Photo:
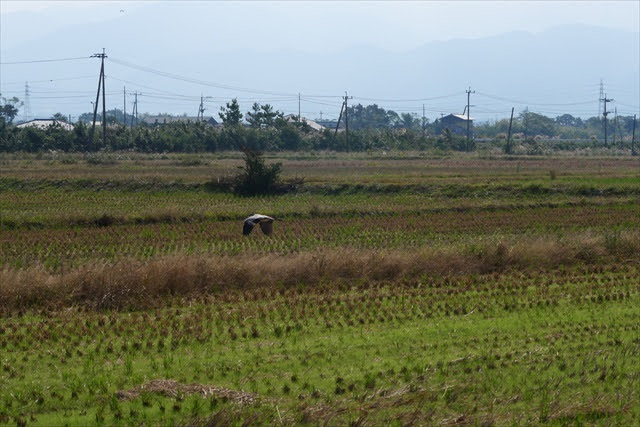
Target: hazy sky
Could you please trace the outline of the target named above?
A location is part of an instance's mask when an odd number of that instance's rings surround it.
[[[191,1],[130,1],[126,2],[76,1],[47,1],[1,0],[0,7],[4,29],[1,34],[5,44],[16,46],[22,41],[75,23],[117,19],[126,20],[138,8],[170,9],[179,4],[186,14],[171,22],[172,31],[187,31],[207,35],[220,31],[225,43],[218,43],[218,49],[250,48],[257,49],[291,48],[301,50],[320,49],[326,51],[352,45],[367,45],[392,50],[405,50],[418,47],[430,41],[457,38],[479,38],[519,30],[535,32],[561,25],[572,24],[598,25],[638,33],[640,24],[640,0],[616,1],[401,1],[315,1],[283,2],[271,1],[235,2]],[[13,29],[10,24],[11,15],[20,12],[44,12],[52,18],[32,28]],[[153,24],[140,22],[140,32],[148,31]],[[195,21],[198,28],[189,28]]]
[[[333,58],[348,50],[380,61],[414,52],[430,43],[458,39],[481,39],[515,31],[541,33],[552,28],[570,25],[598,26],[623,31],[619,36],[637,47],[640,43],[640,0],[609,1],[236,1],[46,1],[0,0],[0,63],[0,93],[23,98],[25,80],[31,83],[31,104],[34,115],[45,116],[57,111],[76,114],[87,110],[95,96],[97,62],[93,60],[14,65],[21,61],[61,58],[85,57],[105,47],[109,56],[108,70],[109,108],[120,107],[117,95],[125,89],[141,91],[148,97],[162,88],[191,97],[181,102],[175,99],[144,99],[145,111],[180,113],[188,110],[191,115],[201,94],[220,97],[211,103],[208,112],[212,114],[230,96],[245,96],[243,108],[251,104],[250,95],[162,78],[139,70],[133,71],[111,61],[118,59],[184,76],[232,86],[286,92],[341,94],[345,91],[374,99],[395,98],[426,98],[463,90],[469,85],[508,98],[530,100],[541,95],[540,87],[557,96],[561,92],[568,95],[546,103],[566,103],[569,112],[583,114],[570,103],[592,98],[596,100],[590,109],[597,112],[598,82],[602,77],[622,108],[635,112],[638,108],[637,49],[631,48],[604,61],[590,60],[574,73],[569,84],[551,87],[553,64],[546,64],[523,84],[513,83],[511,91],[505,84],[496,90],[462,66],[447,69],[436,78],[438,66],[425,73],[411,64],[366,86],[364,81],[374,79],[385,64],[373,65],[349,81],[342,68],[330,66],[314,77],[308,68],[295,66],[296,52],[304,52],[318,58]],[[596,52],[574,38],[569,46],[561,40],[549,48],[562,57],[583,47],[582,58],[600,58],[600,49]],[[321,108],[326,116],[339,114],[341,100],[320,101],[306,106],[311,117],[316,117]],[[501,71],[512,81],[530,71],[523,62],[512,64],[512,72],[490,69],[494,63],[509,64],[508,58],[499,58],[485,67],[494,75]],[[473,111],[481,118],[492,118],[510,111],[511,105],[493,107],[485,100]],[[433,102],[437,111],[459,111],[467,97]],[[408,80],[413,78],[418,89],[384,93],[394,80]],[[297,112],[297,98],[275,105],[287,112]],[[617,70],[630,70],[631,78],[615,79]],[[405,109],[421,115],[422,104],[418,103]],[[280,73],[269,78],[267,72],[279,65]],[[260,63],[245,62],[249,57],[262,58]],[[483,65],[485,58],[477,57],[471,62]],[[579,80],[578,75],[589,74],[587,82]],[[446,86],[446,80],[455,80],[453,89]],[[521,40],[515,34],[506,39]],[[384,49],[389,55],[370,49]],[[565,69],[573,73],[571,62]],[[273,58],[288,58],[279,63]]]

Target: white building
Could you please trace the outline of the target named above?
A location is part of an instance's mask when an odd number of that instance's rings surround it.
[[[21,123],[16,126],[19,128],[32,127],[36,127],[41,129],[45,129],[49,127],[49,126],[58,125],[67,130],[71,130],[75,127],[73,125],[68,123],[52,119],[33,119],[26,122]]]

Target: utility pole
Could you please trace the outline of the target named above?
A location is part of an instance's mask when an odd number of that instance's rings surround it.
[[[341,108],[338,120],[336,126],[336,128],[334,134],[334,140],[337,135],[337,134],[339,127],[340,121],[341,121],[344,108],[344,101],[341,106]]]
[[[348,99],[353,98],[348,96],[347,91],[345,91],[344,102],[345,112],[344,110],[345,117],[345,121],[346,141],[346,147],[348,153],[350,151],[349,140],[349,132],[348,111]]]
[[[204,120],[204,111],[205,111],[203,103],[204,99],[203,95],[201,93],[201,97],[198,113],[197,119],[199,123],[199,121]]]
[[[632,150],[632,154],[633,156],[637,155],[637,153],[635,147],[635,140],[636,122],[636,115],[634,114],[633,124],[632,137],[632,145],[631,143]]]
[[[608,147],[607,136],[607,123],[608,121],[607,116],[609,113],[607,110],[607,102],[611,102],[615,100],[613,99],[608,99],[605,94],[603,99],[602,100],[604,104],[604,110],[602,114],[604,117],[604,143],[605,147]]]
[[[133,126],[134,118],[135,116],[136,123],[136,127],[138,123],[138,114],[137,101],[138,91],[134,92],[134,102],[132,110],[131,125],[132,128]]]
[[[301,120],[301,96],[299,92],[298,94],[298,122],[302,121]]]
[[[616,129],[617,127],[620,143],[620,147],[621,149],[624,148],[624,141],[623,137],[622,128],[619,124],[619,122],[617,112],[617,106],[616,108]]]
[[[123,122],[125,129],[126,127],[126,86],[123,86]]]
[[[618,128],[617,111],[617,107],[615,107],[614,110],[614,115],[613,126],[614,124],[613,134],[612,147],[615,147],[616,143],[616,132]]]
[[[470,95],[471,93],[475,93],[475,91],[471,91],[470,86],[466,92],[467,94],[467,106],[466,110],[467,116],[467,144],[466,151],[470,151],[471,144],[470,129]]]
[[[507,154],[511,154],[511,150],[512,151],[510,142],[511,138],[512,120],[513,122],[514,107],[512,107],[511,116],[509,125],[507,143],[506,148],[506,152]]]
[[[423,103],[422,108],[422,136],[424,139],[425,135],[426,122],[425,119],[425,106]]]
[[[624,147],[623,146],[623,139],[622,130],[620,126],[619,125],[619,120],[617,112],[617,107],[615,107],[614,110],[614,128],[612,146],[615,147],[616,143],[616,132],[618,133],[619,139],[620,148]]]
[[[334,134],[334,139],[337,135],[337,133],[344,111],[345,120],[346,142],[346,150],[349,151],[348,117],[348,111],[347,113],[348,105],[348,99],[354,98],[348,96],[346,90],[343,98],[343,102],[341,108],[340,114],[337,122],[336,127]]]
[[[95,125],[98,105],[101,87],[102,88],[103,120],[102,118],[103,132],[103,144],[106,148],[106,107],[105,86],[104,63],[104,59],[107,57],[105,53],[104,47],[102,53],[94,54],[91,57],[101,58],[101,68],[100,72],[98,88],[96,97],[96,101],[94,105],[94,112],[91,136],[92,143],[95,130]]]
[[[200,120],[204,121],[204,113],[206,110],[206,108],[204,106],[204,100],[206,99],[210,99],[213,97],[209,96],[203,96],[201,93],[201,98],[199,107],[198,112],[198,119],[196,120],[200,121]]]

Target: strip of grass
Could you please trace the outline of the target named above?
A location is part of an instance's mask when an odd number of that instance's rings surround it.
[[[303,288],[239,291],[184,303],[176,299],[170,307],[146,312],[29,312],[3,320],[1,380],[5,385],[0,392],[0,421],[29,420],[37,425],[63,421],[75,425],[102,419],[105,423],[158,423],[208,417],[221,410],[234,412],[233,419],[252,417],[264,421],[347,423],[361,417],[372,423],[405,422],[441,423],[458,418],[481,423],[526,423],[600,420],[634,425],[638,420],[638,314],[635,308],[640,302],[636,268],[622,267],[615,272],[574,269],[544,273],[463,277],[451,282],[425,280],[418,282],[319,288],[310,292]],[[128,401],[114,398],[115,391],[126,390],[158,378],[172,379],[184,384],[206,384],[254,394],[260,403],[248,408],[233,402],[187,395],[175,398],[152,393]]]

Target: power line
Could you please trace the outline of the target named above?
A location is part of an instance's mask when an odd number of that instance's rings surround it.
[[[200,80],[158,70],[149,67],[141,66],[128,62],[112,58],[110,60],[115,63],[124,66],[159,75],[164,77],[201,85],[225,89],[233,90],[241,92],[256,93],[273,95],[292,96],[297,96],[297,94],[276,92],[232,86],[228,85]]]
[[[68,58],[54,59],[32,60],[26,61],[4,62],[0,62],[0,65],[11,65],[22,64],[37,63],[52,62],[69,61],[74,60],[87,59],[91,57],[76,57],[74,58]]]
[[[630,108],[636,109],[636,110],[640,109],[640,106],[636,105],[632,105],[619,102],[617,102],[617,105],[624,106]]]
[[[357,96],[354,99],[370,101],[391,102],[420,102],[441,99],[452,98],[460,95],[465,92],[457,92],[452,94],[433,97],[428,98],[406,99],[391,99],[369,98]]]
[[[147,89],[154,90],[168,94],[180,97],[185,97],[189,95],[184,95],[178,94],[161,89],[155,88],[154,88],[136,83],[132,82],[128,80],[121,79],[111,75],[108,77],[117,80],[121,82],[130,84]]]
[[[87,98],[88,94],[87,92],[87,95],[72,95],[50,96],[31,96],[31,99],[62,99],[83,98]],[[109,91],[111,92],[106,92],[111,95],[121,93],[118,91]],[[31,92],[29,93],[33,93],[35,92]]]
[[[593,100],[570,103],[532,103],[532,102],[516,100],[497,96],[481,92],[477,92],[478,95],[484,96],[493,99],[513,103],[525,105],[542,106],[560,106],[581,105],[593,104]]]
[[[255,97],[237,98],[242,102],[274,102],[287,106],[293,112],[293,101],[302,101],[318,105],[336,108],[336,114],[340,103],[331,101],[337,99],[339,95],[324,95],[320,94],[310,95],[270,91],[229,85],[201,80],[142,66],[118,59],[108,58],[114,63],[145,72],[156,74],[164,77],[196,84],[236,91],[273,96],[269,98],[259,98]],[[430,103],[423,107],[422,103],[436,100],[455,99],[463,92],[458,92],[450,94],[420,98],[395,98],[353,97],[358,101],[381,102],[394,105],[381,105],[381,108],[398,112],[407,112],[418,114],[422,111],[427,112],[440,112],[456,108],[448,102],[442,102],[437,105]],[[590,114],[590,111],[566,110],[559,110],[544,107],[567,107],[593,104],[594,100],[586,101],[558,103],[537,103],[479,92],[478,95],[495,100],[478,107],[476,111],[483,114],[499,114],[507,112],[502,103],[506,102],[531,106],[538,112],[552,114],[570,114],[579,115]],[[181,101],[198,100],[199,96],[176,93],[111,76],[109,77],[142,88],[149,89],[153,92],[137,93],[150,99],[172,101],[177,104]],[[83,98],[82,91],[43,91],[36,87],[30,86],[31,99],[64,99]],[[49,59],[11,62],[3,64],[63,61],[90,58],[89,57]],[[32,81],[37,83],[82,79],[92,76],[76,76],[73,77]],[[209,97],[209,100],[205,99],[202,105],[223,101],[228,98],[220,97]],[[619,103],[617,104],[637,111],[639,106],[628,104]],[[99,85],[104,93],[104,74]],[[415,103],[421,103],[417,105],[398,105],[394,103]],[[2,85],[16,84],[20,82],[10,82]],[[298,104],[298,115],[302,114]],[[588,87],[597,87],[597,84],[592,84]],[[537,108],[543,107],[543,111]],[[13,91],[4,91],[9,93]]]
[[[32,80],[31,83],[42,83],[58,81],[64,81],[82,79],[92,78],[96,77],[92,75],[90,76],[81,76],[56,79],[36,80]],[[24,83],[23,81],[17,81],[13,82],[2,82],[2,85],[15,85],[20,84],[20,85]]]
[[[315,104],[329,106],[337,107],[339,105],[343,105],[341,104],[333,103],[329,103],[320,101],[316,101],[303,97],[302,99],[307,102],[309,102]]]

